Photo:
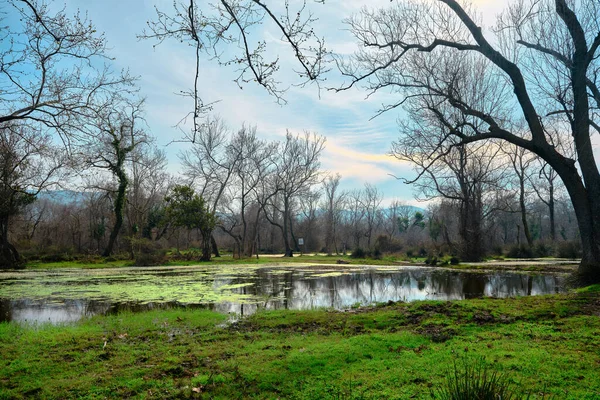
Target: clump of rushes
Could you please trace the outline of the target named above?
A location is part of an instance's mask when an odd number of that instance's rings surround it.
[[[438,391],[432,391],[432,398],[439,400],[511,400],[520,398],[517,395],[508,375],[500,373],[486,364],[484,359],[481,357],[474,360],[466,358],[460,362],[454,361],[454,366],[453,371],[448,371],[446,379],[445,386],[441,387]]]

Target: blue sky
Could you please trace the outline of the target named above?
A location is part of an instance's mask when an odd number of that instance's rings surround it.
[[[394,98],[384,94],[365,99],[366,92],[355,90],[336,93],[310,86],[303,88],[291,87],[286,94],[287,105],[281,106],[258,85],[247,85],[241,90],[233,81],[236,75],[234,69],[223,67],[206,59],[202,63],[201,95],[205,101],[219,100],[213,112],[225,120],[231,129],[236,129],[244,123],[257,126],[259,135],[264,139],[282,139],[287,129],[293,132],[313,131],[327,137],[326,149],[322,157],[322,168],[332,172],[340,172],[344,189],[360,188],[366,183],[375,184],[384,194],[386,204],[395,198],[418,206],[411,188],[390,175],[409,178],[414,176],[411,166],[387,155],[391,144],[397,135],[397,119],[402,117],[401,112],[393,111],[370,120],[382,104]],[[152,134],[157,137],[159,145],[164,146],[182,136],[174,127],[191,109],[191,101],[175,94],[182,90],[187,90],[193,85],[194,57],[193,49],[169,39],[155,48],[153,41],[136,39],[149,21],[155,18],[154,6],[168,13],[172,8],[172,0],[65,0],[67,12],[86,11],[98,30],[105,33],[117,69],[129,68],[133,75],[139,75],[142,95],[146,97],[147,120]],[[320,36],[326,37],[328,47],[337,52],[350,53],[355,46],[341,21],[365,5],[372,7],[389,5],[389,0],[340,0],[313,7],[320,19],[315,27]],[[284,65],[291,55],[287,46],[278,40],[279,36],[273,26],[265,26],[258,34],[257,39],[266,39],[273,54],[279,54],[284,63],[281,81],[294,84],[293,72]],[[475,0],[487,22],[492,23],[494,15],[505,1],[493,0]],[[177,155],[186,145],[177,143],[166,146],[172,171],[177,172],[179,167]],[[338,83],[339,78],[334,71],[328,76],[330,86]],[[56,1],[54,5],[59,6],[64,2]]]

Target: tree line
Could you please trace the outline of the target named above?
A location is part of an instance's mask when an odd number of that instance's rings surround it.
[[[31,193],[11,217],[10,235],[28,257],[57,260],[97,255],[127,257],[142,265],[165,262],[166,249],[173,249],[177,257],[207,260],[225,250],[236,258],[245,258],[262,253],[280,253],[287,256],[300,252],[379,257],[387,253],[408,257],[440,257],[449,254],[466,261],[478,261],[489,255],[507,255],[515,257],[551,256],[578,257],[580,252],[575,216],[562,185],[545,172],[539,159],[505,148],[463,147],[447,157],[447,163],[416,184],[421,197],[432,201],[423,209],[396,200],[384,205],[384,193],[374,185],[366,184],[360,189],[342,190],[342,176],[321,169],[319,165],[326,138],[312,133],[294,134],[288,132],[283,140],[269,142],[262,140],[256,127],[243,126],[236,130],[230,130],[221,119],[207,119],[198,133],[196,141],[180,154],[182,169],[180,174],[170,175],[164,152],[148,141],[132,149],[119,168],[109,168],[103,163],[75,176],[83,182],[63,180],[61,187],[75,189],[41,192],[37,201]],[[115,151],[114,158],[104,162],[108,165],[120,159]]]

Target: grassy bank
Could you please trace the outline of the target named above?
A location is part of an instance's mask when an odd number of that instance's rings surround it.
[[[258,258],[254,257],[241,259],[233,258],[231,254],[225,254],[218,258],[214,258],[209,262],[201,262],[197,260],[168,259],[162,266],[229,265],[267,265],[276,263],[297,264],[315,264],[382,265],[388,266],[399,265],[425,265],[425,258],[408,258],[397,255],[387,255],[376,259],[372,258],[353,258],[347,255],[335,255],[329,256],[322,254],[314,254],[296,255],[292,257],[284,257],[276,255],[263,255]],[[472,263],[464,263],[453,265],[447,262],[440,266],[446,268],[460,270],[499,270],[533,272],[572,272],[576,270],[578,261],[552,258],[543,258],[541,259],[519,259],[491,260],[486,262]],[[128,258],[120,260],[90,257],[77,260],[53,262],[32,261],[26,264],[26,269],[51,269],[70,268],[87,269],[118,268],[134,266],[134,262]]]
[[[233,258],[231,254],[226,254],[217,258],[213,258],[208,262],[202,262],[195,259],[188,260],[178,259],[169,259],[161,265],[166,266],[216,265],[228,265],[232,264],[257,265],[279,263],[305,263],[336,264],[339,260],[345,264],[358,265],[385,265],[407,263],[398,257],[392,256],[388,256],[377,259],[366,258],[358,259],[354,259],[346,255],[330,256],[320,254],[300,255],[296,255],[293,257],[284,257],[277,255],[263,255],[258,258],[254,257],[241,259]],[[82,268],[87,269],[110,268],[133,266],[133,261],[129,259],[118,260],[101,258],[86,258],[79,260],[52,262],[33,261],[26,264],[26,269]]]
[[[532,398],[600,399],[600,377],[597,372],[600,365],[600,287],[566,295],[504,299],[483,299],[449,302],[421,302],[339,312],[325,311],[281,311],[263,312],[233,324],[223,324],[228,316],[202,311],[174,310],[99,317],[66,326],[23,326],[0,323],[0,398],[184,398],[191,397],[206,398],[377,399],[382,398],[413,399],[430,398],[430,392],[441,385],[455,360],[475,360],[480,356],[493,369],[507,374],[519,390],[530,393]]]

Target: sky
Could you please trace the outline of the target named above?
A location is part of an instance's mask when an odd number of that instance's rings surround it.
[[[403,117],[401,111],[392,111],[372,119],[383,102],[393,100],[390,94],[382,94],[365,99],[367,93],[358,89],[337,93],[310,86],[302,88],[291,86],[285,96],[288,104],[280,105],[259,86],[250,84],[241,89],[233,81],[236,76],[235,68],[219,66],[216,62],[204,58],[201,65],[200,94],[205,101],[216,101],[212,114],[220,116],[233,131],[243,124],[256,125],[259,137],[268,140],[282,139],[287,131],[300,133],[307,130],[327,137],[326,148],[321,158],[323,170],[342,174],[342,188],[347,189],[361,188],[366,183],[376,185],[384,196],[384,204],[388,204],[394,199],[423,207],[414,197],[413,188],[396,178],[414,178],[414,173],[409,163],[400,161],[388,155],[392,143],[398,135],[397,120]],[[136,39],[148,22],[155,19],[154,6],[167,13],[172,10],[173,0],[64,0],[52,2],[53,6],[65,6],[69,15],[77,11],[86,12],[99,32],[104,32],[113,57],[115,69],[128,68],[133,75],[138,75],[142,94],[146,99],[147,120],[150,132],[157,137],[157,144],[165,147],[169,158],[170,170],[176,174],[179,170],[178,153],[186,148],[186,144],[172,142],[183,136],[174,126],[193,108],[190,100],[176,94],[192,87],[195,62],[193,49],[170,39],[157,46],[153,41]],[[389,0],[332,0],[313,8],[320,21],[314,24],[318,35],[326,37],[328,47],[335,52],[349,54],[356,46],[342,21],[366,5],[373,7],[389,5]],[[285,62],[292,55],[288,46],[279,40],[280,36],[271,24],[260,29],[256,38],[266,40],[271,52],[280,55],[284,63],[281,80],[288,84],[297,83],[291,70],[285,67]],[[486,24],[492,25],[496,14],[506,2],[498,0],[474,0]],[[339,83],[339,77],[332,71],[326,84]],[[281,4],[282,0],[270,0],[267,4]]]

